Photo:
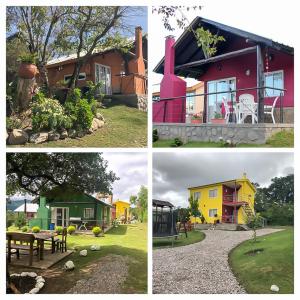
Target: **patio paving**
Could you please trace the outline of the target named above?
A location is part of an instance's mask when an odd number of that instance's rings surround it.
[[[20,258],[21,259],[17,259],[15,255],[12,255],[12,259],[10,265],[15,266],[20,266],[33,268],[40,269],[44,270],[49,268],[60,261],[68,256],[74,252],[69,250],[66,252],[56,252],[52,255],[51,250],[46,249],[48,250],[44,250],[44,259],[39,261],[38,256],[34,255],[33,258],[33,262],[32,266],[28,266],[28,258],[29,260],[28,254],[22,253],[21,251]]]
[[[180,247],[163,249],[158,249],[153,251],[153,293],[158,294],[179,294],[183,293],[190,294],[242,294],[246,293],[243,287],[239,285],[229,266],[228,257],[230,250],[245,240],[251,239],[252,235],[252,231],[233,231],[211,230],[205,230],[206,236],[204,240],[198,243]],[[282,230],[280,229],[265,228],[257,231],[257,236],[261,236]]]

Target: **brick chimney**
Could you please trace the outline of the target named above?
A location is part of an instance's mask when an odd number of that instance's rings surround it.
[[[145,75],[145,66],[143,56],[143,50],[142,31],[142,27],[138,26],[135,29],[135,58],[129,62],[129,73],[137,74],[141,75]]]
[[[175,40],[173,36],[167,36],[165,42],[165,52],[164,71],[164,75],[162,80],[160,84],[160,98],[177,98],[172,100],[161,100],[158,105],[153,107],[153,121],[156,122],[179,123],[185,123],[186,107],[186,82],[174,74],[175,56]]]

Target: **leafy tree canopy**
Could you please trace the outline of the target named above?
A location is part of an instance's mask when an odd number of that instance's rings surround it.
[[[132,209],[132,213],[142,222],[145,222],[147,219],[148,199],[148,188],[142,185],[140,188],[140,189],[137,196],[136,195],[132,195],[130,198],[130,203],[135,207]]]
[[[28,193],[32,195],[39,195],[40,193],[49,191],[56,187],[70,187],[77,191],[92,194],[96,192],[111,193],[113,182],[119,179],[114,172],[108,170],[108,162],[104,160],[101,153],[12,153],[7,153],[7,194],[12,195],[19,192],[24,193]]]

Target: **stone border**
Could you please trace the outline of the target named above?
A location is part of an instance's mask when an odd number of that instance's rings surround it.
[[[45,280],[42,276],[38,276],[35,272],[23,272],[21,273],[14,273],[9,276],[12,277],[28,277],[35,278],[36,282],[35,287],[28,292],[24,294],[35,294],[39,293],[39,291],[43,288],[45,284]]]
[[[153,123],[153,129],[157,129],[158,133],[159,139],[164,140],[179,138],[185,143],[191,141],[214,142],[219,142],[220,140],[229,141],[232,143],[242,143],[263,144],[275,133],[285,130],[294,130],[294,124],[238,124],[198,124],[176,123]]]

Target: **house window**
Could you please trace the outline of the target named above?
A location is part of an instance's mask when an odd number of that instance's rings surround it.
[[[211,189],[213,190],[209,190],[209,198],[216,198],[217,196],[217,189]]]
[[[86,80],[86,74],[85,72],[83,73],[79,73],[78,80],[78,81],[82,80]],[[72,75],[72,74],[68,75],[65,75],[64,78],[65,83],[66,83],[71,79]]]
[[[266,87],[274,88],[278,88],[283,89],[284,87],[284,75],[282,70],[280,71],[269,72],[264,74],[265,84]],[[265,89],[265,97],[273,97],[280,96],[281,90]]]
[[[193,199],[198,201],[200,199],[201,193],[200,192],[194,192],[193,198],[195,198]]]
[[[208,81],[207,84],[207,92],[209,93],[208,97],[207,106],[207,120],[209,123],[211,119],[215,117],[215,114],[221,114],[222,112],[222,103],[223,97],[227,102],[231,100],[234,104],[236,101],[236,96],[235,92],[229,92],[236,89],[236,78],[225,78],[227,79],[223,79],[212,81]]]
[[[186,112],[187,114],[191,114],[195,113],[195,92],[190,92],[185,95],[189,96],[190,97],[186,97]]]
[[[215,217],[217,214],[217,209],[209,209],[209,217]]]
[[[94,208],[84,208],[84,218],[86,219],[90,219],[91,221],[94,217]]]

